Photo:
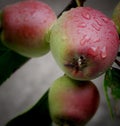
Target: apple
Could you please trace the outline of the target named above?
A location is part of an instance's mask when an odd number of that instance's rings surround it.
[[[117,55],[117,54],[119,47],[120,42],[119,41],[119,37],[115,25],[111,19],[110,19],[105,15],[101,12],[97,10],[90,7],[75,7],[77,8],[73,8],[70,10],[65,12],[59,17],[57,21],[53,26],[50,32],[50,45],[51,51],[57,63],[63,71],[66,74],[70,77],[77,80],[89,80],[97,78],[99,76],[105,72],[113,63]]]
[[[45,54],[50,50],[48,41],[49,35],[49,31],[53,24],[56,20],[57,18],[54,12],[50,6],[43,2],[41,2],[37,0],[24,0],[26,1],[22,1],[5,6],[2,11],[2,22],[1,20],[2,26],[2,41],[4,45],[16,52],[24,56],[29,57],[37,57],[41,56]]]
[[[89,121],[95,114],[98,109],[100,100],[100,97],[98,89],[92,81],[84,81],[74,80],[65,75],[64,75],[55,80],[51,86],[48,95],[48,100],[49,106],[50,116],[53,122],[59,126],[82,126],[89,122]]]
[[[119,35],[120,33],[120,2],[118,2],[118,3],[115,7],[113,11],[112,18],[117,28]]]

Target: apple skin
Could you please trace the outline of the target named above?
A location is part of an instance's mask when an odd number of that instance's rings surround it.
[[[113,11],[112,18],[117,28],[119,35],[120,33],[120,2],[118,2],[118,3],[115,7]]]
[[[58,126],[84,126],[94,115],[98,109],[100,100],[100,97],[99,92],[96,86],[90,81],[82,81],[74,80],[65,75],[60,77],[56,80],[55,80],[51,86],[48,94],[49,108],[51,118],[55,124],[58,124]]]
[[[19,2],[9,5],[5,6],[2,11],[2,29],[3,27],[2,35],[2,41],[4,45],[22,55],[28,57],[37,57],[41,56],[45,54],[50,50],[48,41],[49,35],[49,31],[53,24],[56,20],[57,18],[54,12],[49,5],[46,4],[37,0],[27,0]]]
[[[99,76],[105,72],[113,63],[116,57],[119,47],[120,41],[119,43],[119,38],[116,27],[112,20],[107,17],[102,13],[99,11],[89,7],[77,7],[65,12],[59,17],[57,21],[54,25],[51,30],[50,37],[50,45],[51,51],[57,63],[64,72],[70,77],[74,79],[81,80],[89,80],[97,78]]]

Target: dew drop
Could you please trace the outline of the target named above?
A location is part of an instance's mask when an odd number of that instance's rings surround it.
[[[85,22],[81,22],[79,25],[79,27],[83,28],[87,26]]]
[[[100,31],[100,26],[96,24],[93,23],[92,26],[95,30]]]
[[[88,54],[94,56],[97,54],[97,49],[99,48],[95,47],[92,47],[88,49]]]
[[[101,50],[101,56],[102,58],[106,58],[107,55],[106,51],[106,47],[103,47]]]
[[[80,41],[80,45],[82,46],[85,45],[86,41],[87,40],[83,39]]]
[[[86,44],[90,39],[90,37],[86,35],[84,35],[82,39],[81,38],[80,43],[82,46]]]
[[[89,13],[84,11],[83,13],[82,11],[82,14],[83,18],[87,19],[88,21],[91,17]]]
[[[78,26],[78,34],[81,33],[81,28],[84,28],[88,25],[86,23],[82,22],[83,23],[79,23]]]
[[[102,16],[101,19],[106,23],[110,22],[109,21],[109,19],[105,17]]]
[[[100,42],[100,38],[96,37],[94,37],[93,42],[96,43],[96,42]]]
[[[103,25],[101,20],[97,18],[95,18],[96,23],[100,26],[102,26]]]

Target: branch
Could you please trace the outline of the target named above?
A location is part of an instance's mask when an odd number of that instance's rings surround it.
[[[57,16],[60,17],[63,12],[75,7],[77,7],[77,4],[75,0],[71,0],[71,2],[64,8],[66,9],[62,9],[64,10]]]
[[[85,2],[87,1],[85,0],[76,0],[76,2],[78,6],[82,6],[83,7]]]

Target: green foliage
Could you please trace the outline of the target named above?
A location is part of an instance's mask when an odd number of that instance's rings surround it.
[[[109,69],[106,73],[106,77],[105,77],[107,80],[107,86],[111,89],[111,93],[114,98],[116,99],[120,99],[120,70],[116,68],[112,67],[112,69]]]
[[[106,71],[106,72],[104,80],[104,86],[105,94],[107,101],[110,111],[112,117],[114,117],[114,115],[110,101],[110,98],[108,92],[109,92],[108,89],[110,89],[112,97],[116,100],[120,99],[120,69],[118,69],[113,67],[109,69]]]
[[[2,84],[6,79],[10,77],[11,74],[15,71],[29,59],[27,58],[17,54],[14,52],[3,46],[1,42],[0,43],[0,85],[2,85]]]
[[[37,105],[34,105],[31,109],[26,112],[15,118],[9,122],[8,122],[6,126],[30,126],[28,125],[36,126],[40,126],[42,125],[47,126],[51,126],[52,122],[50,116],[49,116],[48,101],[48,93],[49,89],[43,96],[36,104]]]

